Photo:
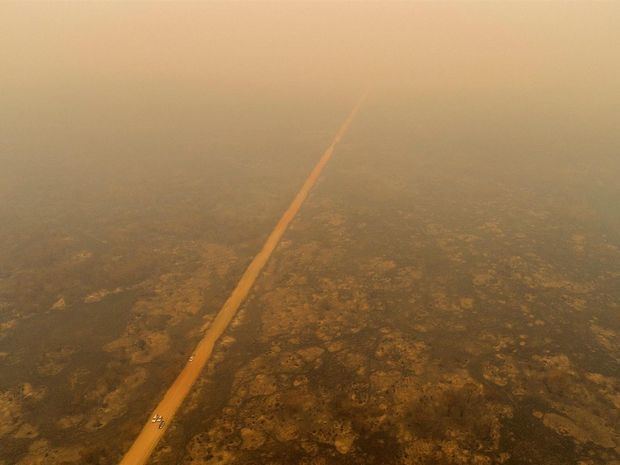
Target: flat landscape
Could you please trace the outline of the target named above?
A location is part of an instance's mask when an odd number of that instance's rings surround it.
[[[620,91],[612,82],[618,66],[607,63],[594,78],[588,70],[556,88],[549,84],[564,72],[533,59],[535,74],[504,84],[520,65],[483,75],[465,66],[457,79],[440,75],[397,85],[407,75],[343,82],[330,65],[313,71],[330,72],[335,84],[316,86],[274,77],[286,71],[273,56],[274,85],[255,79],[252,90],[236,83],[202,88],[200,82],[161,74],[151,81],[110,78],[72,87],[12,82],[0,115],[0,465],[111,465],[121,463],[143,428],[159,441],[142,456],[152,465],[620,465],[620,121],[617,117]],[[318,162],[329,153],[310,193],[251,278],[248,295],[238,299],[229,325],[216,330],[216,317],[248,270]],[[184,368],[207,361],[173,419],[158,408],[162,399]],[[222,332],[211,352],[196,348],[205,335]],[[592,43],[620,44],[615,33],[600,33]],[[439,56],[458,67],[459,60],[436,44]],[[368,87],[368,95],[352,118],[347,119]],[[164,413],[164,423],[150,421],[154,413]],[[490,47],[493,64],[503,54]],[[570,25],[578,24],[580,15],[573,10]],[[588,28],[599,23],[584,15]]]

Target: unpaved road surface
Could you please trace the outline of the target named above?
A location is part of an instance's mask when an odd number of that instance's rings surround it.
[[[216,342],[226,329],[240,306],[247,296],[256,279],[268,260],[290,223],[297,213],[328,162],[332,156],[336,146],[345,134],[364,100],[367,94],[364,94],[352,110],[339,129],[330,145],[323,154],[315,166],[288,208],[284,213],[267,239],[263,247],[248,266],[241,278],[196,347],[192,361],[187,363],[150,416],[140,433],[121,461],[120,465],[138,465],[145,464],[159,441],[162,437],[177,411],[191,389],[211,355]],[[165,418],[165,427],[160,429],[158,423],[152,423],[151,419],[155,412]]]

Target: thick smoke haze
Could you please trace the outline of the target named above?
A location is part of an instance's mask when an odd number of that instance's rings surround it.
[[[2,3],[2,86],[5,93],[39,89],[72,88],[76,93],[96,90],[127,91],[135,86],[248,93],[263,92],[282,95],[287,92],[352,92],[369,83],[388,83],[396,88],[475,89],[492,87],[507,90],[540,88],[552,91],[600,86],[599,94],[617,93],[619,66],[615,54],[620,40],[617,25],[620,9],[616,2],[490,3],[419,3],[293,2],[115,3]]]
[[[33,160],[64,160],[71,166],[90,159],[99,166],[115,159],[147,169],[143,162],[190,157],[212,158],[214,151],[204,146],[237,129],[241,138],[244,123],[278,126],[272,113],[293,111],[302,128],[307,119],[332,124],[357,98],[367,86],[376,101],[404,102],[434,123],[425,129],[440,138],[450,137],[444,129],[499,138],[497,124],[510,131],[523,150],[510,143],[493,155],[503,159],[528,150],[528,142],[543,134],[556,133],[558,139],[581,133],[593,144],[617,149],[620,61],[616,58],[620,42],[620,5],[616,2],[487,3],[347,2],[231,2],[39,3],[5,2],[0,5],[0,127],[4,168]],[[579,154],[583,160],[601,155],[600,151]]]
[[[103,2],[0,2],[0,465],[138,465],[251,465],[440,465],[620,465],[620,284],[620,2],[335,2]]]
[[[107,128],[167,125],[169,119],[186,126],[207,113],[220,102],[261,102],[273,105],[291,100],[304,101],[351,102],[368,85],[378,94],[395,99],[415,97],[442,99],[464,98],[456,111],[469,111],[514,102],[535,104],[534,119],[545,103],[569,113],[580,113],[609,128],[619,101],[620,62],[618,58],[620,7],[616,2],[586,3],[414,3],[296,2],[115,3],[6,3],[0,4],[1,118],[4,143],[19,152],[28,131],[37,126],[37,138],[64,139],[57,131],[70,130],[74,136]],[[113,156],[103,149],[98,156]],[[199,116],[191,112],[200,106]]]

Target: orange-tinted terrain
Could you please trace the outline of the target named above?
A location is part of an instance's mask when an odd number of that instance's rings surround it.
[[[0,328],[0,465],[510,465],[620,465],[620,118],[618,4],[343,3],[140,3],[4,3],[0,5]],[[351,112],[370,83],[368,96],[353,118]]]

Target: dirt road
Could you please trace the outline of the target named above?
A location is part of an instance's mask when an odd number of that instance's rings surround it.
[[[315,166],[288,208],[284,213],[267,239],[262,249],[254,258],[245,271],[240,280],[195,349],[193,361],[188,362],[170,387],[154,411],[165,418],[165,428],[158,429],[159,423],[151,423],[152,414],[130,448],[121,460],[120,465],[141,465],[146,463],[152,452],[170,424],[176,412],[194,384],[211,355],[216,342],[226,329],[240,306],[247,296],[256,279],[263,268],[289,225],[299,210],[333,153],[336,146],[348,129],[365,98],[365,93],[352,110],[339,129],[330,145],[323,154]]]

